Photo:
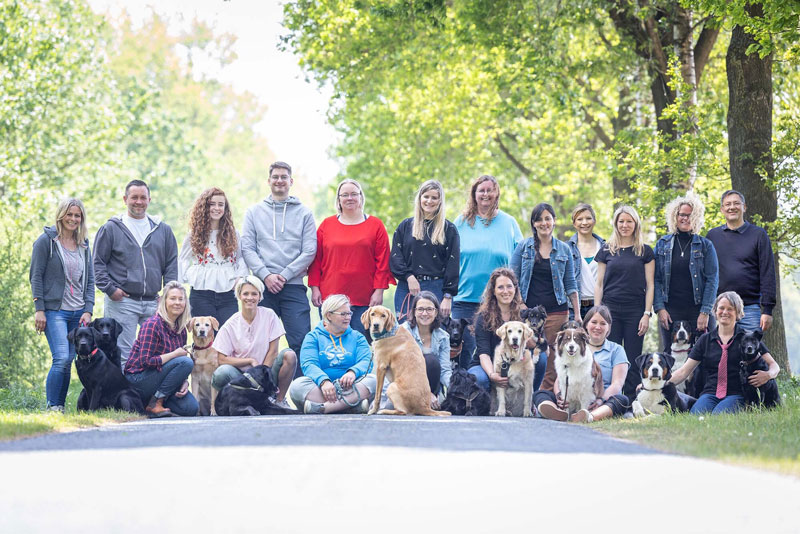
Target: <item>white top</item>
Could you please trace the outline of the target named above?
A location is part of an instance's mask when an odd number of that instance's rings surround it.
[[[217,334],[213,343],[213,348],[219,352],[229,357],[242,358],[252,358],[263,364],[270,342],[285,334],[284,327],[273,310],[258,305],[256,316],[251,324],[247,322],[239,311],[225,322]]]
[[[581,261],[580,286],[580,297],[584,300],[590,299],[594,297],[595,289],[595,285],[597,277],[598,265],[595,259],[596,255],[600,248],[600,243],[596,240],[594,240],[596,244],[595,254],[592,258],[591,262],[587,264],[585,259],[582,256],[579,261]]]
[[[205,251],[203,255],[197,255],[193,252],[190,241],[190,235],[186,236],[178,258],[179,280],[190,285],[193,289],[202,290],[209,290],[221,293],[232,290],[237,279],[248,275],[249,271],[243,259],[241,249],[241,240],[237,234],[237,249],[232,257],[223,257],[216,245],[218,230],[212,230]]]
[[[151,229],[150,222],[146,215],[143,219],[138,219],[131,217],[125,212],[122,216],[123,223],[133,235],[139,246],[142,247],[145,240]]]

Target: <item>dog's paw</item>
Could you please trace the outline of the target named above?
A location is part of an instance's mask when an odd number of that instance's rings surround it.
[[[533,411],[529,408],[525,408],[523,411],[523,417],[533,417]]]
[[[644,417],[645,413],[643,408],[641,404],[637,401],[635,401],[632,405],[632,410],[635,417]]]
[[[366,415],[375,415],[377,412],[377,408],[374,404],[369,410]]]
[[[506,412],[503,408],[503,410],[498,410],[495,414],[495,416],[500,417],[504,417],[506,416]]]

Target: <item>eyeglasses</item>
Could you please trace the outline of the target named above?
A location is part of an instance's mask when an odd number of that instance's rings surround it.
[[[353,313],[352,311],[346,312],[337,312],[331,311],[333,312],[329,312],[329,313],[343,317],[350,317],[354,314]]]
[[[269,178],[273,181],[278,181],[282,180],[285,181],[289,181],[292,177],[288,175],[273,175]]]
[[[417,307],[416,310],[417,312],[427,314],[434,313],[437,309],[433,307]]]
[[[339,194],[339,198],[347,199],[350,198],[359,198],[361,194],[359,193],[346,193],[342,194]]]
[[[678,213],[677,216],[677,218],[685,218],[687,219],[691,217],[691,213],[687,214],[683,213]]]

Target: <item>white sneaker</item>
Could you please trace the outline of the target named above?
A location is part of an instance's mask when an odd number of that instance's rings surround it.
[[[304,401],[304,414],[324,414],[324,404],[320,403],[313,402],[309,400]]]
[[[285,398],[283,400],[279,401],[274,401],[274,404],[281,407],[288,409],[292,409]]]

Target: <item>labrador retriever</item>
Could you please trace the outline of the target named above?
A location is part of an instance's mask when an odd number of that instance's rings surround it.
[[[301,414],[301,412],[278,405],[272,400],[279,389],[272,379],[270,368],[264,365],[259,365],[251,368],[240,377],[233,380],[220,391],[215,400],[215,410],[217,415],[226,416],[290,415]]]

